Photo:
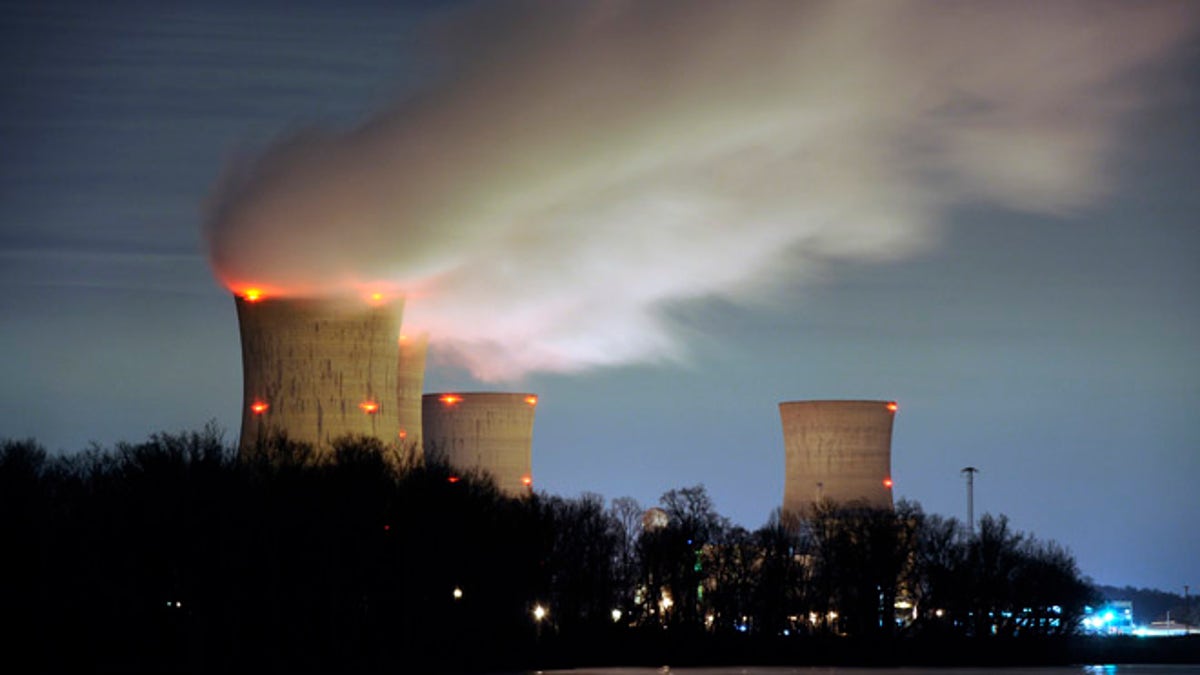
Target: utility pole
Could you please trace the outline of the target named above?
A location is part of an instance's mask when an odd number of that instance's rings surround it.
[[[968,533],[972,538],[974,535],[974,520],[973,497],[973,490],[974,474],[980,471],[971,465],[962,469],[961,473],[966,475],[967,485],[967,515]]]

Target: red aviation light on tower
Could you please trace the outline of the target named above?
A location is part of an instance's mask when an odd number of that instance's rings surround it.
[[[525,403],[532,406],[536,406],[538,402],[538,397],[535,395],[530,395],[525,398]]]
[[[361,409],[367,414],[373,414],[377,412],[379,408],[378,403],[369,400],[363,402],[359,404],[360,409]]]
[[[533,480],[530,475],[527,474],[522,476],[521,481],[522,485],[526,487],[532,487]]]
[[[250,406],[252,412],[256,415],[260,415],[264,413],[269,409],[269,405],[265,402],[257,400]]]
[[[444,404],[448,406],[454,405],[462,401],[462,397],[454,394],[447,394],[440,397],[439,400]]]
[[[893,486],[893,481],[889,476],[883,479],[882,483],[885,488],[891,489]]]
[[[459,476],[455,475],[450,475],[447,479],[449,483],[453,484],[458,482],[461,480]]]
[[[887,403],[886,408],[891,412],[895,413],[898,409],[898,404],[894,401]]]

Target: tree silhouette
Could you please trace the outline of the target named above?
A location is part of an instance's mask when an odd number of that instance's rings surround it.
[[[200,432],[153,435],[144,442],[52,456],[31,440],[0,442],[0,533],[6,544],[0,602],[10,622],[9,658],[47,671],[198,672],[245,670],[260,672],[372,672],[407,667],[440,671],[516,670],[583,655],[598,662],[670,661],[700,654],[699,645],[772,644],[776,640],[890,639],[899,626],[926,639],[1055,637],[1072,631],[1092,590],[1065,548],[1012,530],[1004,517],[984,516],[972,538],[957,521],[923,513],[914,503],[886,510],[822,503],[805,519],[776,512],[755,532],[729,525],[701,485],[670,490],[659,501],[668,515],[666,526],[642,530],[642,507],[627,497],[606,505],[600,495],[506,497],[486,474],[453,470],[431,457],[424,463],[397,461],[395,449],[363,436],[337,439],[327,453],[277,434],[239,455],[211,424]],[[537,603],[550,610],[539,622],[530,614]],[[896,613],[897,600],[911,600],[916,608]]]

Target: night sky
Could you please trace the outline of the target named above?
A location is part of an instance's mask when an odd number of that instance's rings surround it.
[[[539,395],[533,452],[536,489],[564,495],[633,496],[648,506],[670,488],[704,483],[721,513],[752,529],[783,499],[783,446],[777,403],[796,399],[898,400],[893,446],[895,493],[933,512],[965,518],[964,466],[976,466],[976,513],[1008,514],[1015,528],[1064,543],[1096,582],[1170,589],[1200,585],[1200,302],[1200,15],[1192,3],[1057,3],[1048,11],[1000,4],[842,3],[677,3],[615,4],[281,3],[0,3],[0,438],[34,437],[52,450],[72,451],[217,423],[235,441],[243,401],[235,306],[224,284],[264,283],[281,291],[379,283],[411,294],[405,316],[434,335],[426,390],[528,390]]]

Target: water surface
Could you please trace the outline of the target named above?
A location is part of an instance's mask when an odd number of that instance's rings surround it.
[[[1061,667],[1001,667],[997,668],[925,667],[882,668],[830,667],[717,667],[675,668],[666,666],[659,668],[591,668],[570,670],[536,671],[541,675],[1200,675],[1200,664],[1175,665],[1122,664],[1118,665],[1096,665]]]

